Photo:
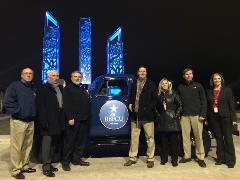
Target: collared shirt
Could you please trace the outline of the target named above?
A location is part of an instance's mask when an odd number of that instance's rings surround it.
[[[59,108],[62,108],[63,107],[63,103],[62,94],[58,86],[53,86],[56,92],[57,100],[58,98]]]
[[[135,112],[138,112],[139,108],[139,101],[142,90],[146,82],[146,80],[141,80],[137,79],[137,89],[135,103]]]

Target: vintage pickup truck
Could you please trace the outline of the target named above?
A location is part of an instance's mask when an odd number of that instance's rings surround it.
[[[125,144],[129,144],[130,138],[130,119],[128,109],[128,102],[131,88],[133,81],[136,78],[132,75],[123,74],[125,75],[104,75],[100,76],[94,80],[89,89],[89,93],[91,100],[91,116],[89,132],[89,136],[90,142],[99,145],[106,145],[110,144],[114,145]],[[211,133],[205,128],[203,132],[204,146],[206,154],[209,152],[211,145],[211,141],[210,137]],[[192,138],[192,148],[194,153],[195,142],[193,135]],[[155,134],[156,144],[158,144],[158,134]],[[143,134],[140,138],[144,138]],[[181,133],[179,136],[181,140]]]

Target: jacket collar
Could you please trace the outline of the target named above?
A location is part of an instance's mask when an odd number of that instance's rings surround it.
[[[81,85],[78,85],[74,83],[71,81],[70,84],[75,87],[77,88],[81,88],[82,87],[82,83],[79,84]]]
[[[193,80],[189,82],[185,80],[184,81],[185,86],[186,85],[190,85],[194,83],[194,80]]]

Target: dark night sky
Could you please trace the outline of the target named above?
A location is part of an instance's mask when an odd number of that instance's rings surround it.
[[[139,65],[147,65],[149,72],[149,77],[157,83],[163,77],[167,77],[172,80],[177,84],[181,81],[181,72],[184,67],[189,66],[195,68],[195,79],[203,83],[205,87],[208,87],[209,76],[214,72],[219,72],[223,74],[227,82],[233,84],[238,82],[239,88],[240,75],[238,62],[240,58],[240,3],[232,1],[183,1],[176,0],[140,1],[131,0],[125,1],[109,1],[105,0],[97,1],[85,0],[71,1],[35,1],[9,1],[3,0],[0,5],[1,31],[1,51],[0,84],[1,88],[5,87],[11,82],[18,79],[20,70],[26,66],[30,66],[36,71],[35,78],[36,82],[40,82],[41,74],[42,44],[44,17],[44,13],[47,9],[56,17],[60,24],[61,28],[61,51],[60,62],[61,60],[60,73],[61,77],[68,80],[70,72],[78,67],[78,23],[79,17],[92,17],[93,34],[92,36],[93,77],[106,73],[106,39],[117,27],[121,26],[123,30],[124,53],[126,70],[127,73],[135,73]]]

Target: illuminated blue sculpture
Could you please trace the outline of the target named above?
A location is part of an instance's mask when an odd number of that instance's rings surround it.
[[[89,18],[80,18],[79,23],[79,69],[83,76],[82,83],[85,84],[91,84],[92,75],[92,71],[91,60],[92,62],[91,55],[91,19]]]
[[[44,33],[43,42],[43,53],[42,72],[42,81],[45,82],[47,81],[47,73],[52,70],[56,70],[59,71],[59,63],[60,43],[60,28],[58,23],[56,19],[48,12],[46,12],[45,19]]]
[[[122,30],[120,26],[108,39],[107,42],[107,74],[124,74],[124,67],[123,50],[122,34]]]

